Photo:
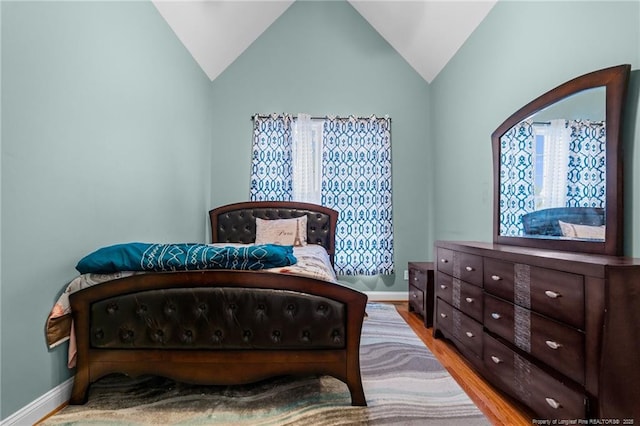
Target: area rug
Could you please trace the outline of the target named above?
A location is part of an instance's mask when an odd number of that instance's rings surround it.
[[[347,386],[339,380],[327,376],[297,377],[280,377],[249,385],[233,386],[201,386],[189,385],[154,376],[134,379],[115,374],[102,379],[90,386],[88,402],[82,406],[69,406],[40,424],[45,425],[243,425],[261,426],[286,425],[377,425],[388,424],[411,425],[489,425],[489,422],[406,323],[392,305],[370,303],[366,306],[368,316],[364,321],[361,343],[361,370],[368,407],[352,407]]]

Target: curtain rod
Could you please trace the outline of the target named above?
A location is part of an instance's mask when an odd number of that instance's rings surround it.
[[[251,115],[251,120],[254,120],[256,116],[257,117],[262,118],[267,118],[272,116],[269,114],[261,115],[263,114],[256,114],[252,116]],[[327,117],[325,116],[311,116],[310,119],[314,120],[327,119]],[[296,118],[297,117],[291,114],[287,114],[292,116],[292,118]]]
[[[551,125],[551,123],[550,121],[542,122],[538,122],[534,121],[533,123],[532,121],[532,125],[536,125],[545,126]],[[605,123],[602,121],[589,121],[591,125],[603,126]],[[585,121],[583,120],[572,120],[575,121]]]
[[[271,114],[255,114],[250,117],[250,120],[253,121],[256,117],[261,118],[266,118],[271,117]],[[374,115],[367,117],[359,117],[353,116],[354,118],[359,119],[368,119],[372,117],[380,118],[384,118],[390,121],[391,123],[391,118],[387,116],[383,116],[379,117],[375,115]],[[328,119],[328,116],[311,116],[310,119],[315,120],[323,120]],[[348,119],[352,116],[347,117],[343,117],[337,116],[334,118],[339,119]],[[284,114],[287,115],[291,115],[293,119],[297,116],[293,114]]]

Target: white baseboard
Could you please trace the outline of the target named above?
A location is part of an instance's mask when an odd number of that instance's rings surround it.
[[[408,291],[394,292],[372,291],[374,292],[364,292],[368,297],[370,302],[374,302],[387,301],[391,302],[402,301],[408,301]]]
[[[5,426],[14,426],[32,425],[51,413],[70,399],[71,391],[73,383],[73,377],[64,382],[49,391],[29,404],[5,419],[0,421],[0,425]]]
[[[10,416],[0,422],[0,426],[20,426],[28,424],[32,425],[51,413],[69,400],[73,383],[73,378],[70,378]],[[380,302],[385,301],[389,302],[404,301],[408,301],[408,294],[406,291],[396,292],[388,292],[375,291],[371,292],[366,292],[370,302]]]

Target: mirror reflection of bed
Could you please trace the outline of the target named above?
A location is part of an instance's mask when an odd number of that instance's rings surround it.
[[[588,240],[604,240],[605,234],[605,213],[603,208],[581,207],[561,207],[543,209],[522,215],[522,223],[525,235],[534,238],[538,237],[543,238],[555,237],[560,238],[574,238]]]

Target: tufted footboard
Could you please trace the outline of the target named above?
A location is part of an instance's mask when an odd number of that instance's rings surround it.
[[[186,382],[201,384],[243,384],[278,375],[327,374],[347,383],[353,405],[366,405],[361,380],[359,358],[360,335],[367,298],[364,294],[340,285],[308,278],[261,272],[224,270],[163,273],[136,275],[86,289],[70,295],[78,349],[77,368],[71,399],[72,404],[85,403],[89,384],[110,373],[122,373],[133,376],[155,374]]]

